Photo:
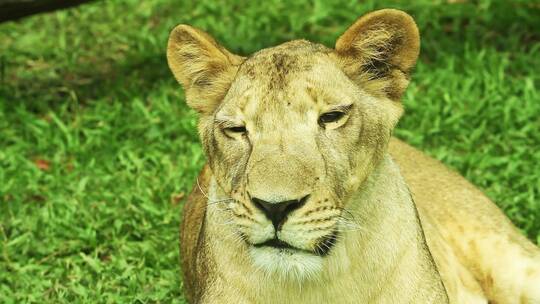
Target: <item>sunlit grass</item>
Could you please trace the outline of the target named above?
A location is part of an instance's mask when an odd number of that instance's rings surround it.
[[[167,34],[177,23],[190,23],[205,29],[233,51],[246,55],[258,49],[296,38],[307,38],[331,46],[338,35],[362,13],[381,7],[402,7],[416,18],[423,36],[422,56],[405,99],[406,113],[396,134],[458,170],[487,193],[532,240],[540,241],[540,58],[540,8],[525,1],[481,1],[477,4],[448,4],[444,1],[422,1],[404,5],[399,1],[368,1],[363,4],[341,1],[240,1],[232,5],[210,0],[183,3],[170,0],[130,1],[98,2],[70,10],[28,18],[20,22],[0,24],[0,303],[184,303],[178,259],[178,229],[181,207],[204,160],[196,133],[196,115],[185,106],[182,92],[169,73],[164,56]]]

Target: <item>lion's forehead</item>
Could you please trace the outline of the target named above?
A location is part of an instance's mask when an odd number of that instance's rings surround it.
[[[269,86],[268,90],[283,89],[290,81],[289,76],[293,76],[299,73],[308,71],[319,61],[321,57],[330,52],[325,46],[304,40],[295,40],[273,47],[261,50],[255,53],[251,56],[243,63],[238,72],[239,75],[247,76],[251,80],[259,82],[265,82]]]
[[[291,126],[298,126],[306,122],[316,120],[317,115],[330,105],[343,103],[349,96],[350,87],[354,86],[348,83],[347,78],[329,55],[332,50],[322,45],[303,40],[295,40],[278,46],[262,50],[247,58],[240,67],[219,114],[228,117],[236,117],[240,120],[262,129],[273,128],[277,125],[284,127]]]

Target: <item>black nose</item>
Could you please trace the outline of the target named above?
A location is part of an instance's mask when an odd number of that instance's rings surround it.
[[[259,209],[271,220],[273,225],[277,231],[281,226],[283,224],[284,220],[289,213],[303,206],[307,200],[309,196],[306,196],[298,200],[291,200],[279,202],[274,203],[265,201],[257,198],[252,198],[254,205]]]

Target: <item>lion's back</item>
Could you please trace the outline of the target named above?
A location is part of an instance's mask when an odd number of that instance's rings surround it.
[[[488,299],[503,303],[510,303],[521,297],[526,296],[524,303],[540,303],[540,290],[533,286],[540,286],[540,250],[524,237],[496,205],[478,189],[457,173],[449,169],[441,163],[399,140],[393,138],[390,143],[389,152],[398,164],[415,200],[430,249],[449,292],[455,289],[455,293],[468,299],[467,303],[486,303],[485,294]],[[529,284],[519,284],[520,280],[510,278],[520,277]]]

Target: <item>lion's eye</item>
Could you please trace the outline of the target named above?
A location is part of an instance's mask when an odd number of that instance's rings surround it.
[[[241,135],[248,133],[245,126],[236,126],[234,127],[228,127],[223,129],[226,134],[230,136]]]
[[[227,128],[228,131],[236,133],[245,133],[247,131],[245,127],[243,126],[239,126],[237,127],[233,127]]]
[[[331,112],[325,113],[320,116],[318,121],[320,125],[321,124],[325,124],[335,122],[341,119],[345,114],[345,113],[337,111],[333,111]]]

